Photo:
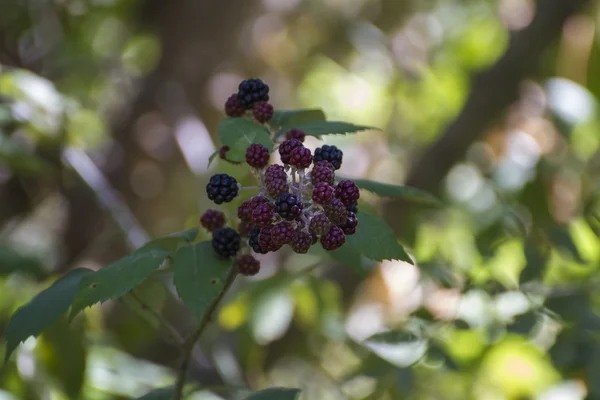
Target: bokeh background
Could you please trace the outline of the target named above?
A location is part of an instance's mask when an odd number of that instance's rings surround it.
[[[216,129],[224,114],[222,105],[243,78],[260,77],[270,85],[272,102],[278,109],[323,108],[328,117],[383,129],[324,138],[344,151],[343,175],[418,187],[434,193],[446,203],[442,208],[429,208],[362,194],[360,208],[381,214],[417,262],[416,266],[394,261],[334,260],[318,250],[302,257],[284,251],[264,257],[260,275],[237,282],[212,326],[195,350],[189,378],[200,386],[193,399],[234,399],[246,390],[278,385],[303,388],[303,399],[531,399],[556,400],[600,399],[599,287],[600,237],[597,202],[600,173],[600,17],[597,0],[563,0],[1,0],[0,9],[0,333],[14,311],[60,275],[77,266],[99,269],[154,237],[196,226],[201,212],[211,207],[203,190],[209,176],[219,170],[249,182],[249,169],[219,161],[208,167],[207,159],[218,147]],[[27,340],[0,370],[0,399],[129,399],[173,383],[179,355],[154,322],[142,318],[123,301],[94,306],[70,325],[61,319],[39,338]],[[149,281],[140,291],[184,335],[193,329],[193,320],[171,288]],[[397,337],[375,342],[365,340],[377,332],[401,327],[425,331],[427,339],[406,342]],[[307,140],[311,150],[320,142]]]

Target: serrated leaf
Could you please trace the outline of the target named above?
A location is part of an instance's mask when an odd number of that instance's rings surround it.
[[[31,336],[37,336],[48,326],[57,320],[61,315],[65,313],[71,304],[77,292],[81,279],[93,272],[87,269],[75,269],[70,272],[58,280],[51,286],[37,295],[28,303],[16,311],[11,318],[6,329],[5,335],[7,344],[6,346],[5,363],[17,346]]]
[[[197,244],[180,247],[174,257],[174,283],[183,302],[200,321],[207,309],[223,290],[228,276],[232,267],[232,262],[228,259],[219,257],[214,251],[210,242],[206,241]]]
[[[386,260],[401,260],[413,264],[413,262],[404,249],[399,243],[392,230],[385,222],[374,216],[367,214],[361,214],[358,218],[359,222],[357,232],[353,235],[347,236],[345,246],[349,246],[355,248],[363,255],[368,258],[379,261]]]
[[[174,388],[172,387],[168,387],[166,388],[162,388],[153,390],[138,398],[135,400],[171,400],[173,396]]]
[[[269,122],[270,125],[274,127],[280,127],[284,125],[291,125],[316,121],[323,121],[327,119],[322,109],[300,109],[298,110],[276,110],[272,118]],[[283,134],[287,132],[282,130],[279,134]]]
[[[377,128],[367,126],[355,125],[350,123],[337,121],[311,121],[313,122],[295,123],[287,124],[281,127],[281,132],[286,132],[294,128],[301,130],[308,135],[319,137],[330,134],[345,134],[354,133],[366,130],[380,130]]]
[[[413,333],[405,330],[391,330],[384,332],[377,333],[364,340],[367,342],[377,343],[394,344],[400,344],[410,342],[414,342],[420,339]]]
[[[417,203],[435,206],[442,206],[442,202],[434,196],[422,190],[412,187],[400,185],[395,185],[363,179],[358,179],[350,178],[359,188],[367,190],[379,196],[393,198],[398,198]],[[339,176],[335,180],[350,179]]]
[[[146,245],[130,255],[123,258],[114,263],[87,276],[81,280],[79,291],[74,299],[72,308],[69,317],[70,320],[82,310],[99,302],[103,302],[107,300],[120,297],[124,295],[129,291],[139,285],[154,271],[159,268],[163,261],[170,254],[166,250],[156,247]]]
[[[172,253],[177,250],[180,245],[187,243],[192,243],[196,238],[198,234],[199,228],[193,228],[188,230],[171,234],[164,237],[158,238],[151,241],[146,244],[145,247],[149,246],[153,246],[158,247]]]
[[[513,322],[507,326],[507,331],[523,335],[529,334],[529,333],[537,323],[537,316],[535,312],[532,311],[515,317]]]
[[[369,271],[365,266],[363,261],[362,256],[358,250],[351,246],[345,245],[335,250],[326,253],[342,264],[352,268],[354,270],[361,276],[366,276]]]
[[[274,387],[256,392],[247,397],[246,400],[296,400],[300,396],[301,390],[293,388],[288,388]]]
[[[219,125],[219,135],[221,143],[230,147],[230,149],[226,154],[226,158],[231,161],[237,162],[241,162],[245,161],[245,153],[246,149],[250,144],[257,143],[262,144],[268,148],[272,153],[274,144],[270,137],[270,132],[264,126],[258,125],[247,119],[243,118],[226,118]]]

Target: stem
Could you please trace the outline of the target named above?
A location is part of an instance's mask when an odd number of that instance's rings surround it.
[[[220,301],[233,283],[237,275],[237,268],[233,267],[219,296],[212,302],[202,318],[197,329],[183,344],[183,359],[175,386],[173,400],[181,400],[183,395],[183,390],[187,371],[190,362],[192,351],[196,343],[201,336],[206,327],[211,320],[212,316]]]
[[[246,187],[240,187],[239,189],[240,191],[249,190],[257,190],[261,188],[257,186],[248,186]]]
[[[145,311],[152,315],[163,327],[167,332],[173,341],[179,345],[179,346],[183,345],[184,341],[183,337],[179,333],[169,321],[164,318],[161,314],[154,310],[150,307],[140,298],[131,289],[130,293],[133,299],[135,299]]]

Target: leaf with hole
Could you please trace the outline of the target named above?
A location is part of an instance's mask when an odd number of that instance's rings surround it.
[[[345,177],[338,176],[335,180],[350,179],[360,188],[371,192],[381,197],[398,198],[417,203],[433,206],[442,206],[442,202],[431,194],[419,189],[407,186],[390,184],[364,179],[345,178]]]
[[[287,124],[281,127],[281,132],[286,132],[294,128],[302,131],[311,136],[320,137],[324,135],[335,134],[344,134],[355,133],[367,130],[380,130],[377,128],[367,126],[355,125],[350,123],[337,121],[311,121],[313,122],[293,123]]]
[[[300,389],[288,388],[274,387],[256,392],[247,397],[246,400],[296,400],[300,395],[301,391]]]
[[[349,246],[357,250],[364,256],[371,259],[379,261],[386,260],[400,260],[413,264],[413,262],[404,249],[399,243],[392,230],[387,224],[375,216],[361,213],[358,219],[359,223],[358,228],[355,234],[347,236],[345,246]]]

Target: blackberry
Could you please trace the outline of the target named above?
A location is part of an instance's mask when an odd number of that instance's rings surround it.
[[[309,226],[309,231],[317,236],[321,236],[325,234],[330,230],[331,224],[329,218],[323,213],[318,213],[313,216],[310,221]]]
[[[298,169],[303,169],[308,167],[312,164],[313,157],[310,150],[303,146],[298,146],[291,151],[290,155],[289,164],[293,166]]]
[[[227,116],[232,117],[240,117],[244,115],[245,109],[239,102],[237,93],[231,95],[228,99],[225,104],[225,112]]]
[[[272,230],[274,226],[270,225],[269,226],[262,228],[258,238],[258,242],[263,251],[267,252],[272,251],[276,251],[280,249],[281,245],[279,245],[273,241]]]
[[[330,202],[323,206],[326,215],[329,219],[332,224],[337,225],[345,223],[348,216],[348,212],[345,207],[341,200],[335,198]]]
[[[259,169],[264,167],[268,164],[270,156],[268,148],[262,144],[254,143],[249,146],[246,150],[246,162],[251,166]]]
[[[290,242],[294,233],[294,228],[292,224],[288,222],[282,222],[275,225],[271,228],[271,239],[274,245],[281,246]]]
[[[206,229],[211,232],[215,230],[224,226],[225,224],[225,216],[223,212],[216,210],[208,209],[210,210],[205,211],[201,217],[200,220],[201,225]]]
[[[249,254],[245,254],[240,256],[236,260],[236,265],[239,272],[243,275],[249,276],[256,275],[260,270],[260,262],[256,258]]]
[[[212,246],[216,253],[223,257],[230,257],[235,255],[239,251],[241,243],[241,239],[239,234],[233,229],[228,227],[224,227],[218,229],[213,232],[212,237]]]
[[[345,236],[343,230],[337,226],[333,226],[327,234],[323,235],[320,239],[322,245],[325,250],[331,251],[336,249],[342,246],[345,242]]]
[[[269,100],[269,87],[260,79],[256,79],[252,79],[244,80],[239,84],[238,89],[237,97],[238,101],[244,108],[249,109],[256,103]]]
[[[251,222],[252,218],[252,211],[253,207],[252,200],[246,200],[242,202],[238,208],[237,213],[238,217],[241,221],[250,222]]]
[[[282,179],[287,180],[287,175],[283,166],[281,165],[275,164],[271,164],[273,165],[268,166],[266,170],[265,171],[265,180],[268,181],[271,179]]]
[[[255,253],[262,254],[266,254],[267,252],[268,251],[263,250],[259,243],[260,228],[256,227],[251,230],[248,235],[248,243]]]
[[[300,130],[294,128],[289,131],[288,131],[285,136],[287,140],[292,139],[299,140],[300,142],[304,142],[306,136],[304,132]]]
[[[274,214],[274,208],[273,204],[269,202],[270,203],[261,203],[256,205],[252,210],[252,222],[258,226],[263,227],[269,225]]]
[[[252,222],[246,221],[240,221],[240,222],[238,226],[238,230],[241,236],[243,237],[247,237],[250,231],[256,227]]]
[[[343,231],[346,235],[351,235],[355,233],[357,229],[359,222],[356,216],[353,212],[349,212],[348,216],[345,223],[343,224],[338,225]]]
[[[329,162],[325,161],[320,161],[315,163],[310,173],[311,181],[314,186],[320,182],[324,182],[330,185],[334,185],[335,174],[333,166]],[[314,162],[314,156],[313,159]]]
[[[307,233],[300,230],[296,230],[293,234],[289,244],[293,251],[300,254],[304,254],[307,253],[312,244],[312,239],[311,235]]]
[[[280,145],[279,150],[280,157],[282,162],[286,164],[290,164],[291,153],[295,148],[299,147],[303,147],[302,142],[298,140],[294,139],[290,139],[285,141]]]
[[[354,204],[351,204],[346,207],[347,211],[348,211],[355,214],[358,213],[357,203],[352,203]]]
[[[336,185],[335,190],[335,197],[341,200],[344,204],[346,206],[356,203],[360,196],[360,192],[359,189],[353,181],[347,180],[342,180]]]
[[[272,118],[274,113],[274,109],[272,105],[265,101],[259,102],[254,105],[253,111],[253,115],[256,120],[261,123],[264,123],[268,121]]]
[[[213,201],[217,204],[221,204],[224,202],[231,202],[238,194],[238,188],[236,179],[228,174],[216,174],[211,177],[206,187],[206,191],[209,199]]]
[[[313,189],[312,196],[313,201],[319,204],[325,204],[329,202],[333,199],[334,193],[334,188],[325,182],[320,182],[315,185]]]
[[[323,145],[323,146],[315,150],[314,159],[316,161],[327,161],[333,165],[336,170],[340,168],[342,162],[343,156],[343,152],[333,145]]]
[[[267,180],[266,185],[266,189],[269,195],[275,198],[284,192],[288,192],[289,188],[288,183],[286,179],[276,178],[278,179],[273,179]]]
[[[279,215],[284,219],[290,221],[296,219],[301,215],[303,207],[302,202],[294,195],[290,193],[283,193],[276,199],[275,204],[276,210]]]

